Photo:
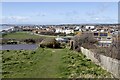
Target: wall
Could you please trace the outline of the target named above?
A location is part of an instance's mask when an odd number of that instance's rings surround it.
[[[106,70],[111,73],[117,78],[120,78],[120,60],[115,59],[99,54],[95,53],[89,50],[82,47],[81,46],[81,51],[84,55],[88,56],[86,57],[92,60],[92,61],[99,65]]]

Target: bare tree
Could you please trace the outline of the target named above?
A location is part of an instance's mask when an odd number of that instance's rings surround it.
[[[83,33],[85,34],[77,35],[73,38],[74,42],[73,46],[74,48],[72,49],[76,49],[82,47],[80,46],[88,48],[95,47],[94,44],[98,43],[97,42],[96,38],[95,40],[92,34],[90,33]]]

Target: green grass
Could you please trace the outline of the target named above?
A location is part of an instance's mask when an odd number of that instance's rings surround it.
[[[9,33],[1,37],[5,38],[9,38],[22,39],[26,39],[31,38],[36,39],[41,38],[45,38],[50,37],[48,38],[52,37],[56,37],[55,36],[43,35],[35,35],[30,33],[32,32],[16,32],[12,33]]]
[[[0,54],[0,72],[2,72],[2,54],[1,54]],[[0,79],[2,76],[2,74],[0,74]],[[0,52],[1,53],[3,52],[1,50]]]
[[[2,77],[5,78],[63,78],[80,77],[110,77],[110,74],[104,70],[100,67],[91,62],[88,58],[87,60],[86,57],[80,53],[66,49],[56,49],[44,48],[39,48],[34,51],[30,50],[6,50],[2,52],[3,62],[3,67],[2,67],[4,75],[3,73]]]
[[[2,37],[5,38],[9,38],[22,39],[33,38],[37,39],[35,38],[41,38],[37,35],[33,35],[29,33],[25,32],[16,32],[12,33],[9,33]]]
[[[91,60],[86,58],[86,56],[81,53],[76,52],[74,51],[70,51],[72,52],[67,52],[67,55],[63,56],[62,60],[63,58],[63,63],[66,63],[67,67],[66,65],[66,68],[63,69],[65,69],[63,73],[63,78],[64,76],[65,75],[70,78],[111,78],[112,76],[110,73],[103,69],[98,65],[94,64]]]
[[[18,78],[21,77],[30,78],[28,77],[33,78],[47,78],[47,77],[51,78],[55,78],[60,77],[60,73],[61,73],[59,69],[63,65],[61,60],[62,56],[63,55],[65,54],[64,50],[60,49],[44,49],[40,48],[35,51],[25,51],[27,50],[17,51],[13,50],[9,51],[3,51],[3,60],[5,60],[5,62],[3,64],[3,71],[7,72],[11,72],[8,74],[3,74],[3,77],[14,78],[14,77]]]

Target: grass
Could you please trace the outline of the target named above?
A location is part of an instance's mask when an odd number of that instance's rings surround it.
[[[7,74],[3,74],[3,77],[12,78],[19,78],[23,77],[27,78],[31,77],[29,78],[47,78],[47,77],[51,78],[55,78],[60,77],[60,73],[61,73],[59,69],[59,67],[63,66],[62,61],[61,62],[62,55],[66,54],[65,53],[64,50],[60,49],[44,49],[40,48],[35,51],[25,51],[27,50],[17,51],[13,50],[9,51],[3,51],[3,71],[9,73]]]
[[[76,52],[74,51],[70,51],[72,52],[67,52],[67,55],[63,56],[62,60],[63,58],[63,63],[66,63],[66,68],[63,69],[65,69],[63,73],[63,78],[64,76],[65,75],[67,76],[65,77],[74,78],[111,78],[112,76],[110,73],[103,69],[98,65],[94,64],[91,60],[86,58],[86,56],[81,53]]]
[[[0,54],[0,72],[2,72],[2,54],[1,54]],[[2,76],[2,74],[0,74],[0,79]],[[1,53],[3,52],[1,50],[0,52]]]
[[[30,50],[6,50],[2,52],[3,61],[3,65],[2,70],[3,68],[3,73],[2,77],[5,78],[62,78],[85,77],[94,77],[92,78],[99,77],[111,77],[109,73],[101,68],[101,67],[96,65],[93,63],[88,59],[86,59],[86,57],[80,53],[66,49],[57,49],[43,48],[39,48],[34,51]]]
[[[16,32],[12,33],[9,33],[1,37],[6,38],[21,39],[26,39],[31,38],[35,39],[42,38],[52,37],[54,36],[49,36],[45,35],[47,36],[43,35],[45,36],[41,35],[36,35],[32,34],[29,32]]]

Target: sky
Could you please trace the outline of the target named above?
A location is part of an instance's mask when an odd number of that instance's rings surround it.
[[[84,24],[89,23],[94,24],[100,23],[107,24],[111,23],[109,24],[117,23],[118,21],[118,3],[116,2],[2,2],[2,14],[0,13],[2,16],[2,23],[9,24]],[[0,4],[1,6],[1,2]]]
[[[0,0],[3,2],[119,2],[119,0]]]

